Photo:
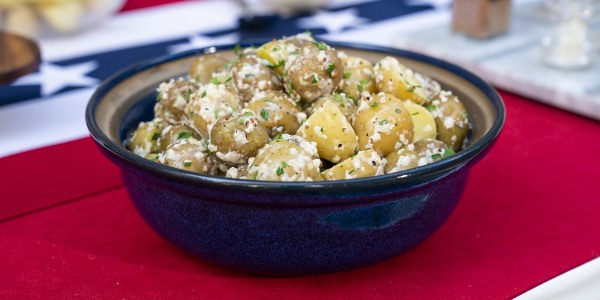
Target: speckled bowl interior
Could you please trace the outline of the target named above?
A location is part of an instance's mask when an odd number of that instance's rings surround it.
[[[330,182],[286,183],[234,179],[198,174],[169,167],[136,156],[123,146],[123,139],[142,121],[151,119],[157,84],[170,78],[185,76],[195,56],[217,51],[233,57],[233,45],[177,54],[141,63],[126,69],[105,81],[92,97],[87,107],[86,120],[91,134],[102,152],[120,167],[125,185],[138,212],[157,233],[180,248],[205,260],[236,269],[263,274],[293,276],[348,270],[382,261],[406,251],[430,236],[447,218],[456,205],[465,187],[469,168],[487,153],[501,131],[505,117],[504,105],[496,91],[481,79],[457,66],[424,55],[393,49],[353,44],[329,43],[338,50],[376,62],[386,56],[394,56],[402,63],[439,81],[444,89],[452,90],[466,105],[472,126],[469,147],[449,158],[416,169],[374,177]]]

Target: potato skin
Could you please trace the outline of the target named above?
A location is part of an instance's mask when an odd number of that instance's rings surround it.
[[[184,170],[205,174],[215,175],[218,174],[218,162],[212,157],[209,154],[204,141],[200,141],[193,138],[189,138],[187,139],[183,139],[169,146],[163,153],[159,155],[158,161],[163,164]]]
[[[237,113],[224,116],[219,119],[212,128],[211,133],[211,144],[216,147],[216,151],[215,155],[220,161],[229,166],[236,166],[242,164],[247,163],[249,158],[255,156],[260,148],[261,148],[270,141],[267,131],[258,121],[257,116],[250,110],[245,109]]]
[[[395,58],[388,56],[379,61],[374,68],[376,85],[378,90],[381,92],[389,93],[401,100],[409,100],[419,104],[424,104],[428,99],[419,81],[417,81],[412,70],[403,65]]]
[[[446,91],[442,91],[435,100],[434,100],[427,106],[435,120],[438,132],[437,137],[440,141],[444,142],[451,149],[456,152],[461,150],[465,145],[464,143],[469,131],[469,123],[467,111],[461,101],[454,95],[450,92]]]
[[[417,152],[409,150],[405,148],[402,148],[389,154],[386,158],[387,164],[386,162],[385,171],[387,173],[392,173],[406,170],[418,167],[419,163],[420,156]]]
[[[311,142],[315,142],[319,156],[323,159],[336,163],[354,155],[358,147],[357,137],[351,125],[343,114],[333,100],[328,100],[315,110],[313,114],[301,125],[296,134],[306,139]]]
[[[201,139],[201,137],[198,133],[188,126],[183,124],[179,124],[175,125],[169,125],[164,128],[161,132],[160,137],[158,141],[158,151],[161,152],[165,151],[170,145],[176,143],[180,140],[190,138]]]
[[[182,78],[176,80],[174,79],[160,84],[157,90],[158,94],[157,97],[157,101],[154,107],[155,118],[160,118],[166,121],[170,124],[175,124],[187,122],[187,117],[185,113],[185,109],[188,104],[193,93],[195,93],[200,87],[195,83]]]
[[[404,145],[411,143],[413,139],[413,123],[410,114],[401,101],[392,95],[384,93],[378,93],[378,94],[363,98],[360,100],[358,109],[354,120],[353,127],[355,132],[358,137],[359,150],[373,149],[380,155],[385,157],[393,151]]]
[[[296,132],[302,122],[306,120],[306,115],[288,94],[282,91],[266,91],[255,94],[251,101],[247,104],[246,108],[252,110],[257,114],[259,121],[267,130],[272,137],[282,133],[292,134]]]
[[[369,150],[360,151],[355,155],[322,172],[322,176],[327,180],[338,180],[360,178],[380,175],[384,174],[384,163],[379,155],[372,149],[367,149]]]
[[[417,152],[421,158],[419,162],[419,166],[425,165],[442,159],[455,153],[450,150],[446,144],[438,140],[434,139],[424,139],[413,143],[413,151]]]
[[[297,136],[292,136],[284,134],[282,138],[273,140],[259,151],[256,157],[251,163],[247,175],[249,179],[272,181],[315,181],[322,180],[319,170],[321,162],[313,153],[316,153],[316,149],[307,141]]]
[[[253,53],[246,53],[239,57],[237,61],[232,68],[232,76],[233,82],[237,88],[242,100],[246,102],[250,101],[257,92],[272,90],[281,90],[283,89],[281,76],[276,71],[262,63],[263,60],[261,59]]]
[[[193,128],[205,139],[210,139],[210,132],[213,126],[220,117],[240,111],[242,107],[239,96],[228,86],[224,84],[216,84],[210,83],[200,87],[198,91],[193,94],[186,108],[186,114],[190,120],[189,125]]]
[[[279,39],[275,39],[260,46],[256,52],[257,56],[268,61],[271,65],[276,66],[274,69],[278,74],[283,75],[285,66],[290,55],[304,46],[309,43],[314,43],[315,41],[310,34],[305,33],[301,33],[296,35]]]
[[[372,64],[368,61],[360,57],[348,56],[340,52],[340,58],[344,67],[343,79],[340,86],[340,90],[353,99],[358,99],[363,96],[368,96],[377,92],[377,89],[374,76],[374,69]]]
[[[441,89],[441,85],[436,80],[429,76],[418,72],[414,72],[414,76],[417,81],[423,89],[423,91],[427,99],[434,99],[438,93],[442,91]]]
[[[330,95],[325,95],[321,97],[311,104],[306,110],[309,116],[318,108],[322,106],[326,101],[332,101],[336,104],[338,108],[345,116],[348,121],[352,123],[354,118],[355,113],[357,108],[355,102],[344,93],[334,93]]]
[[[310,103],[315,101],[323,95],[330,94],[337,89],[342,78],[343,70],[343,66],[334,48],[330,47],[321,41],[316,43],[307,43],[295,54],[290,54],[286,62],[285,71],[283,75],[286,91],[291,95],[298,95],[301,100]]]
[[[164,127],[166,123],[160,118],[156,118],[151,121],[147,122],[141,122],[133,133],[133,134],[129,139],[127,144],[127,148],[131,151],[140,156],[145,157],[151,153],[159,153],[159,147],[158,140]]]
[[[189,74],[189,78],[198,84],[208,84],[216,73],[224,71],[229,62],[226,58],[217,53],[213,53],[209,54],[204,54],[197,57],[194,61],[190,67]]]

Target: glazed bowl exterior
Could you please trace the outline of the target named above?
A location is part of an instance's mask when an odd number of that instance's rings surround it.
[[[444,88],[451,90],[462,100],[468,110],[472,127],[469,146],[451,157],[413,170],[360,179],[313,182],[272,182],[235,179],[198,174],[169,167],[137,156],[123,147],[123,141],[139,122],[152,119],[152,108],[156,98],[156,87],[162,81],[185,75],[195,56],[216,51],[233,57],[233,45],[216,48],[209,48],[172,55],[141,63],[126,69],[105,81],[92,96],[86,111],[87,125],[100,150],[120,168],[125,186],[137,211],[154,231],[178,247],[202,259],[223,266],[249,272],[281,276],[295,276],[348,270],[377,263],[398,255],[423,241],[442,225],[456,206],[466,185],[470,168],[490,150],[504,123],[505,111],[501,98],[493,88],[476,76],[455,65],[413,52],[356,44],[330,43],[335,49],[376,62],[386,56],[396,57],[402,63],[439,81]]]

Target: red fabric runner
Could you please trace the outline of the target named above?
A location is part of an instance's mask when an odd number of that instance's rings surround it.
[[[473,168],[465,194],[449,221],[430,238],[409,252],[380,264],[348,272],[296,278],[269,278],[228,270],[190,257],[157,236],[138,216],[124,191],[118,171],[95,147],[89,138],[23,153],[1,159],[2,180],[0,184],[0,299],[40,298],[64,298],[189,299],[195,298],[226,299],[249,298],[302,299],[313,298],[350,299],[396,298],[417,299],[500,299],[513,297],[549,279],[600,255],[600,210],[598,178],[600,162],[600,123],[502,91],[508,112],[505,128],[492,152]]]

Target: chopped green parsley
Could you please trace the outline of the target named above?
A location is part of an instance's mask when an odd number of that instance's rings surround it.
[[[235,55],[237,56],[241,56],[242,54],[242,49],[240,45],[238,43],[233,49]]]
[[[318,49],[322,51],[323,50],[327,50],[328,45],[321,41],[315,43]]]
[[[267,110],[263,109],[260,111],[260,115],[264,120],[268,121],[269,119],[269,112]]]
[[[193,133],[191,132],[184,131],[186,132],[180,132],[178,135],[177,140],[187,139],[193,136]]]
[[[446,149],[443,154],[443,158],[446,158],[455,154],[455,152],[451,149]]]
[[[329,64],[327,67],[326,71],[329,75],[330,74],[334,71],[336,67],[335,64]]]
[[[316,84],[319,80],[318,76],[315,74],[313,76],[313,81],[312,79],[311,84]]]

